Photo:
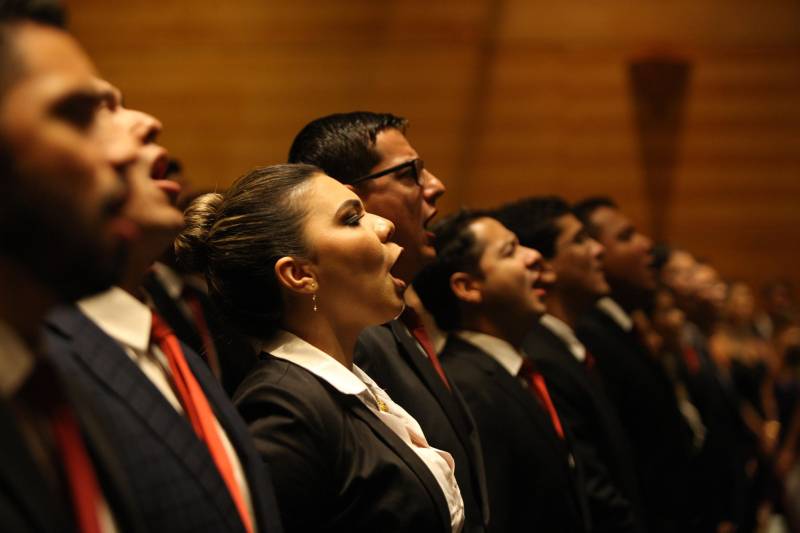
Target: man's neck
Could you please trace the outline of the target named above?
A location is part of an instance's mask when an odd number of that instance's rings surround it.
[[[0,319],[8,324],[23,340],[34,353],[38,351],[41,324],[49,308],[56,304],[57,300],[53,292],[32,277],[28,270],[13,262],[5,259],[0,259],[0,315]]]
[[[578,319],[581,315],[590,310],[596,299],[592,298],[580,299],[582,298],[571,298],[554,288],[548,295],[546,301],[547,313],[557,318],[569,326],[574,330]]]
[[[507,342],[519,350],[528,332],[531,328],[533,324],[517,324],[510,321],[494,320],[485,315],[477,315],[469,317],[465,317],[463,321],[463,329],[485,334],[498,338]]]

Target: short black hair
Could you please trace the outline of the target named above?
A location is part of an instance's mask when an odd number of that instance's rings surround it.
[[[596,239],[599,235],[599,229],[591,221],[592,214],[598,209],[604,207],[618,209],[618,205],[609,197],[603,196],[592,196],[584,199],[576,203],[573,207],[573,212],[577,218],[581,221],[589,234]]]
[[[58,0],[0,0],[0,25],[5,25],[26,22],[34,22],[40,24],[63,29],[66,27],[66,15],[65,11]]]
[[[289,153],[289,163],[302,163],[317,166],[332,178],[346,184],[366,175],[380,162],[380,156],[375,150],[376,136],[384,130],[395,129],[405,134],[408,123],[406,119],[392,114],[358,111],[328,115],[314,120],[301,129],[293,141]]]
[[[493,212],[494,217],[509,229],[516,234],[521,245],[538,250],[547,259],[553,258],[556,253],[556,242],[561,231],[556,221],[563,216],[571,213],[569,204],[561,198],[556,196],[542,196],[525,198],[502,206]]]
[[[413,286],[426,309],[432,314],[439,328],[447,332],[461,327],[462,321],[458,299],[450,288],[450,277],[457,272],[465,272],[475,275],[479,275],[479,262],[483,250],[469,226],[478,219],[490,216],[485,210],[462,210],[444,219],[433,227],[437,257],[435,261],[424,268],[413,282]]]

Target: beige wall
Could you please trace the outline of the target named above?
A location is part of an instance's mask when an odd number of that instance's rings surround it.
[[[409,136],[430,167],[449,187],[442,211],[462,205],[489,206],[527,194],[555,193],[574,199],[599,192],[614,195],[644,229],[652,230],[627,73],[628,61],[655,52],[683,58],[692,64],[670,198],[664,203],[667,237],[716,262],[725,275],[757,282],[778,275],[800,280],[800,99],[800,3],[793,0],[561,0],[470,1],[466,0],[295,0],[291,2],[182,0],[70,0],[72,28],[93,55],[102,73],[124,91],[128,105],[154,112],[165,123],[163,142],[183,161],[189,176],[201,187],[225,186],[251,166],[284,161],[293,135],[310,119],[332,112],[360,109],[396,112],[412,120]]]

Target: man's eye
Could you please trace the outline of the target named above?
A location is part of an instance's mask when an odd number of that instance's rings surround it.
[[[95,114],[99,107],[99,103],[97,99],[93,97],[88,97],[78,96],[65,100],[55,106],[54,111],[55,116],[79,129],[84,130],[89,128],[93,122]]]
[[[363,217],[363,213],[354,213],[346,218],[345,221],[345,225],[350,226],[357,226],[361,223],[360,222]]]

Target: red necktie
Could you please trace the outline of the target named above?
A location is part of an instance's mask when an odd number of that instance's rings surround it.
[[[58,459],[63,468],[68,485],[78,529],[81,533],[101,533],[98,505],[102,498],[100,486],[91,460],[88,453],[76,419],[71,407],[64,396],[58,379],[53,370],[45,362],[40,361],[26,385],[23,394],[32,404],[41,408],[47,419],[51,428]]]
[[[433,367],[448,390],[452,390],[439,360],[438,356],[418,315],[411,307],[407,306],[399,318],[406,326],[425,351]]]
[[[688,345],[683,348],[683,358],[687,368],[690,374],[694,375],[698,373],[701,365],[699,356],[696,350],[691,346]]]
[[[162,319],[153,312],[152,335],[153,339],[168,359],[173,381],[188,418],[198,436],[206,445],[230,493],[247,532],[252,533],[253,529],[250,517],[243,496],[235,479],[232,467],[219,435],[212,410],[202,390],[187,363],[177,338]]]
[[[555,431],[562,440],[564,436],[563,428],[554,405],[551,399],[544,379],[540,372],[536,369],[534,364],[529,358],[523,358],[523,362],[518,374],[522,378],[529,383],[542,406],[547,412],[550,418]]]

